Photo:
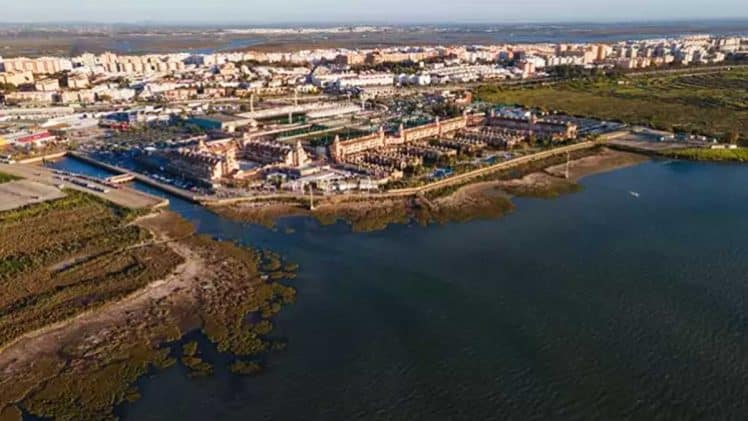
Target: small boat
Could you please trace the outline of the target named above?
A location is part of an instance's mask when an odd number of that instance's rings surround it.
[[[629,194],[634,197],[639,199],[640,195],[638,192],[630,191]]]

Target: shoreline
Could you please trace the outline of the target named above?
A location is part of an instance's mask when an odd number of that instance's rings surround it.
[[[364,232],[380,230],[392,224],[403,224],[415,222],[421,225],[436,223],[463,222],[475,219],[489,219],[503,215],[513,210],[512,197],[525,197],[548,198],[578,191],[580,187],[577,182],[586,176],[619,169],[651,159],[645,155],[614,150],[603,147],[582,152],[569,163],[570,180],[563,179],[566,164],[557,162],[559,157],[554,157],[469,180],[457,186],[449,186],[411,197],[395,198],[347,199],[339,197],[321,198],[314,210],[309,210],[307,203],[298,200],[266,202],[246,202],[227,205],[207,206],[214,213],[234,220],[253,223],[270,228],[274,227],[277,221],[289,217],[311,217],[324,226],[341,220],[349,224],[354,232]]]
[[[598,148],[601,144],[589,140],[583,142],[561,146],[527,155],[496,163],[492,165],[431,182],[418,187],[395,189],[377,193],[355,194],[348,194],[343,200],[354,201],[376,197],[382,199],[399,198],[427,193],[454,185],[461,185],[473,179],[479,179],[488,175],[566,154]],[[246,202],[266,203],[273,201],[305,201],[308,197],[304,194],[284,192],[263,195],[245,196],[240,196],[228,198],[217,198],[213,196],[203,196],[154,180],[143,174],[112,165],[82,153],[74,151],[67,151],[65,156],[105,170],[116,174],[132,176],[136,180],[162,191],[176,196],[182,199],[205,206],[213,207]]]

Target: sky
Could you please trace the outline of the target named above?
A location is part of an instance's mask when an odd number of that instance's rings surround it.
[[[304,23],[448,23],[559,22],[604,22],[682,20],[722,18],[748,18],[747,0],[481,0],[200,0],[0,0],[0,22],[59,22],[63,21],[117,23],[155,22],[170,23]]]

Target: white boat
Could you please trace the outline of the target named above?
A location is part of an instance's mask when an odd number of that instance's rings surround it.
[[[640,195],[638,192],[630,191],[629,194],[634,197],[639,199]]]

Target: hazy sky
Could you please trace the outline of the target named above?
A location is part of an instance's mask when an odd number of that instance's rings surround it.
[[[748,18],[748,0],[505,0],[0,0],[0,22],[40,22],[76,21],[117,22],[233,22],[256,23],[293,22],[485,22],[498,23],[506,21],[608,21],[728,18]]]

